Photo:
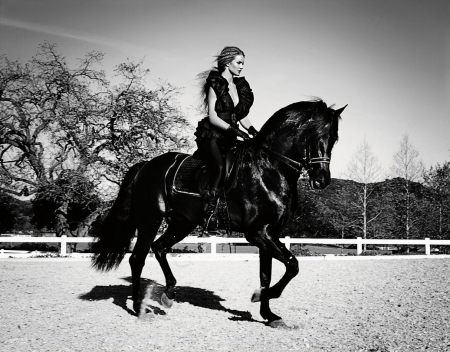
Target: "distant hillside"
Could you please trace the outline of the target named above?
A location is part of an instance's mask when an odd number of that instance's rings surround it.
[[[292,220],[283,233],[295,237],[344,238],[354,238],[362,235],[362,219],[361,210],[354,205],[360,203],[361,189],[362,185],[351,180],[333,179],[329,187],[320,191],[310,189],[307,180],[300,179],[298,186],[299,190],[299,206]],[[368,225],[368,238],[404,238],[405,212],[405,180],[398,177],[369,185],[370,198],[367,208],[368,219],[375,218]],[[410,185],[411,200],[411,214],[412,219],[411,238],[438,238],[437,220],[438,210],[434,201],[431,190],[419,183],[413,181]],[[445,236],[449,237],[448,223]]]

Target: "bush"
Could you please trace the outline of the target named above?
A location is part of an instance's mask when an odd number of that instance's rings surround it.
[[[183,249],[171,248],[172,249],[168,252],[171,253],[198,253],[194,250],[190,250],[187,245]]]
[[[290,251],[295,255],[293,256],[311,256],[310,250],[308,249],[303,249],[301,245],[295,244],[297,245],[291,245]]]
[[[14,250],[33,251],[42,251],[55,252],[59,252],[59,245],[58,247],[46,244],[47,243],[34,243],[30,242],[32,243],[22,243],[18,245],[14,246],[12,246],[8,249]]]
[[[367,251],[363,251],[361,254],[361,256],[375,256],[379,255],[377,251],[375,250],[365,250]]]

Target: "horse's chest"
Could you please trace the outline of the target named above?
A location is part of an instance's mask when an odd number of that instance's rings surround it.
[[[245,212],[245,216],[249,222],[257,221],[265,224],[278,223],[281,219],[285,217],[286,212],[290,210],[292,198],[290,194],[291,190],[285,179],[281,176],[277,170],[265,168],[266,169],[253,170],[251,184],[247,185],[243,189]]]

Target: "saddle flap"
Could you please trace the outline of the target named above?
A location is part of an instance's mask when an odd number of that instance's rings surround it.
[[[204,162],[191,156],[188,156],[180,162],[174,176],[174,180],[172,190],[177,193],[182,193],[200,197],[205,188],[209,178]],[[237,147],[233,147],[227,154],[225,158],[225,174],[224,189],[226,193],[235,186],[238,173],[244,152],[244,145],[238,145]]]
[[[205,165],[201,160],[196,159],[191,156],[188,156],[180,163],[175,173],[173,185],[173,191],[177,193],[181,193],[188,194],[194,196],[200,197],[203,192],[207,183],[208,178]]]
[[[239,141],[237,146],[232,148],[227,155],[226,160],[226,174],[224,183],[224,187],[225,193],[228,193],[231,189],[235,187],[240,167],[242,163],[243,157],[245,153],[246,148],[246,144]]]

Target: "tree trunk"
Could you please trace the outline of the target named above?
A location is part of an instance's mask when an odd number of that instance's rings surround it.
[[[407,180],[406,204],[406,239],[409,240],[410,236],[410,198],[409,187],[409,183]],[[410,252],[410,248],[408,244],[406,253],[409,254]]]
[[[68,202],[64,202],[60,207],[55,210],[55,228],[56,236],[59,237],[65,235],[68,237],[72,237],[72,233],[70,230],[67,220]],[[67,252],[71,252],[71,247],[69,244],[69,251]]]
[[[92,213],[84,220],[79,224],[77,229],[74,232],[73,236],[76,237],[85,237],[89,236],[89,232],[93,223],[101,213],[104,209],[98,209]]]
[[[363,201],[363,237],[366,241],[367,237],[367,184],[364,184]],[[364,249],[362,250],[366,251],[367,249],[367,245],[368,244],[364,243]]]

